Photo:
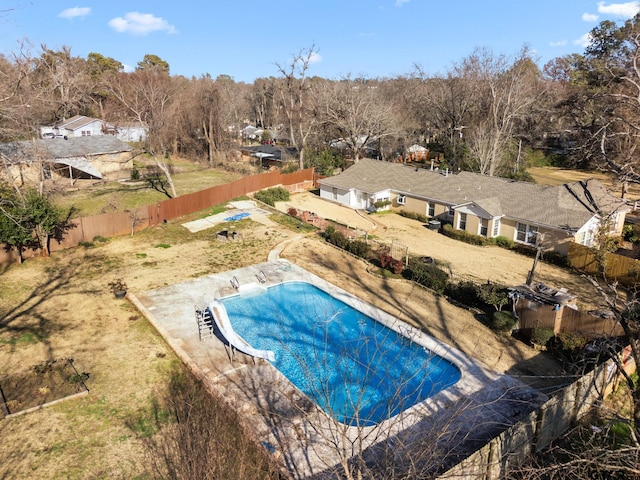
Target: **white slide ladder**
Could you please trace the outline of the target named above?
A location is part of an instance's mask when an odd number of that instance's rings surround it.
[[[223,304],[219,300],[214,300],[209,303],[208,307],[210,311],[218,329],[233,348],[253,357],[265,359],[271,362],[275,361],[275,355],[273,351],[269,350],[263,350],[255,349],[234,331],[231,324],[226,310]]]

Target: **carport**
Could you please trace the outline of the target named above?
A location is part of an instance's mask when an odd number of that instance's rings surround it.
[[[68,157],[66,158],[57,158],[52,162],[55,166],[55,169],[57,173],[63,176],[69,176],[72,185],[75,179],[102,179],[102,174],[84,157]]]

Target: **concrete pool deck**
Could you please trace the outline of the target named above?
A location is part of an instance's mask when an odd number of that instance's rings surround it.
[[[445,465],[469,454],[547,399],[511,377],[493,372],[457,350],[402,322],[292,263],[273,256],[266,262],[248,267],[201,277],[193,280],[128,296],[190,369],[213,391],[217,393],[239,411],[257,440],[268,445],[293,478],[321,478],[345,461],[335,444],[343,445],[350,454],[357,454],[356,437],[367,437],[364,446],[377,461],[388,440],[393,439],[394,445],[407,444],[405,440],[419,435],[422,439],[433,437],[432,442],[440,454],[446,451],[446,459],[440,464]],[[223,342],[216,337],[200,342],[194,310],[210,300],[239,294],[231,284],[236,278],[241,287],[259,283],[258,276],[267,281],[260,285],[267,287],[289,281],[303,281],[311,283],[457,365],[462,370],[462,378],[454,385],[399,415],[373,427],[348,427],[335,423],[299,391],[274,367],[266,361],[253,359],[239,352],[231,360]]]

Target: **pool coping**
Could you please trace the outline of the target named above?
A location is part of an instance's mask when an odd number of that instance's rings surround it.
[[[509,392],[510,400],[520,399],[533,407],[546,399],[509,376],[494,372],[455,349],[287,260],[275,259],[259,264],[234,270],[212,274],[189,281],[128,296],[187,366],[200,378],[211,391],[220,395],[244,416],[256,439],[268,445],[294,478],[314,478],[344,461],[330,444],[337,439],[353,444],[358,436],[374,439],[363,448],[370,448],[382,440],[402,434],[432,416],[436,425],[447,410],[459,417],[470,416],[473,423],[482,414],[484,423],[488,415],[501,424],[515,423],[512,412],[502,411],[494,401]],[[267,278],[262,287],[295,281],[308,282],[373,318],[393,330],[446,359],[460,369],[461,377],[457,383],[397,415],[374,426],[358,427],[337,426],[321,408],[305,401],[305,395],[268,362],[254,359],[238,352],[232,363],[223,342],[215,338],[208,341],[199,341],[193,307],[205,305],[208,300],[240,295],[231,283],[236,280],[240,285],[259,284],[258,277]]]

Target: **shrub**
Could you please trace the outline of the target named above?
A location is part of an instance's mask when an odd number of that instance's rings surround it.
[[[382,268],[387,268],[387,267],[390,263],[392,259],[391,255],[390,254],[390,248],[387,246],[381,246],[376,253],[379,263]]]
[[[513,249],[515,244],[515,242],[507,237],[503,236],[500,236],[493,238],[493,242],[498,246],[507,249]]]
[[[359,240],[353,240],[355,241],[348,242],[346,246],[346,250],[351,253],[357,256],[365,259],[369,257],[370,253],[370,246],[366,242]]]
[[[546,346],[550,339],[554,337],[554,332],[552,328],[543,327],[539,328],[535,328],[531,330],[530,338],[532,342],[536,345],[542,346]]]
[[[454,229],[451,225],[445,224],[442,229],[441,232],[445,235],[451,238],[470,244],[480,246],[486,246],[489,242],[488,238],[478,235],[472,234],[466,231]]]
[[[400,260],[394,259],[392,259],[390,263],[390,269],[392,270],[394,274],[399,275],[403,272],[404,267],[404,263]]]
[[[517,319],[511,312],[505,311],[495,311],[492,316],[490,326],[492,329],[498,332],[504,332],[511,331],[515,327],[517,323]]]
[[[640,236],[638,232],[638,228],[633,224],[625,224],[623,228],[622,236],[624,240],[633,243],[637,243]]]
[[[499,312],[503,307],[509,303],[508,290],[507,288],[501,285],[490,283],[479,285],[476,288],[478,297],[485,305],[482,310],[488,310],[489,305],[494,308]]]
[[[563,332],[558,335],[557,338],[561,348],[566,351],[580,350],[587,344],[587,339],[583,335],[578,332]]]
[[[298,215],[298,212],[296,208],[290,207],[287,212],[290,216],[295,217],[299,216]]]
[[[468,281],[462,281],[455,283],[449,283],[445,291],[445,294],[454,300],[467,306],[470,307],[480,308],[485,303],[479,298],[478,287],[475,283]]]
[[[391,204],[391,201],[389,200],[378,200],[372,204],[378,210],[386,208],[387,206]]]
[[[282,201],[288,201],[290,197],[289,191],[282,187],[273,187],[268,189],[259,191],[255,193],[254,198],[266,204],[271,206],[275,206],[275,202]]]
[[[330,243],[345,250],[349,242],[346,236],[339,231],[333,226],[328,226],[324,233],[325,239]]]
[[[441,294],[444,293],[449,281],[449,277],[447,273],[434,264],[425,263],[415,258],[410,258],[408,268],[404,270],[404,274],[405,278],[416,282]]]
[[[411,219],[419,221],[422,223],[428,223],[429,219],[429,217],[423,214],[418,213],[409,211],[401,210],[400,209],[399,214],[402,216]]]
[[[535,257],[537,251],[535,247],[521,243],[517,243],[515,241],[512,249],[518,253],[531,257]]]

